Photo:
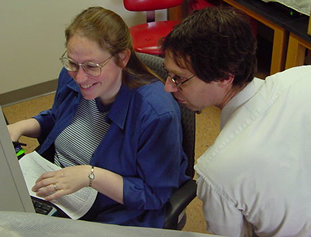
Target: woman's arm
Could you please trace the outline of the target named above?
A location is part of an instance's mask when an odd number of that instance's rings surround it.
[[[180,179],[186,166],[186,161],[183,162],[186,158],[182,150],[181,143],[181,137],[180,122],[176,114],[172,113],[167,113],[159,116],[151,122],[144,124],[143,127],[138,146],[140,148],[137,155],[137,176],[129,176],[123,177],[124,183],[124,204],[129,208],[151,210],[159,210],[168,201],[174,191],[178,188]]]
[[[40,125],[36,119],[30,118],[32,119],[28,119],[17,122],[13,124],[8,125],[8,130],[12,141],[18,141],[21,136],[25,136],[34,138],[38,138],[38,137],[40,134],[41,130]]]
[[[43,111],[37,115],[33,118],[28,119],[17,122],[13,124],[8,125],[9,133],[12,141],[17,141],[21,136],[25,136],[35,138],[39,138],[43,134],[47,135],[51,129],[54,125],[54,113],[59,105],[63,101],[57,98],[62,96],[59,95],[62,90],[66,89],[66,85],[73,79],[68,76],[66,69],[63,69],[59,75],[58,86],[55,96],[56,99],[54,101],[53,106],[51,109]],[[67,94],[62,92],[64,99]]]

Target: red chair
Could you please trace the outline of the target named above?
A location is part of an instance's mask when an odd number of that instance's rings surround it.
[[[138,52],[156,55],[160,55],[161,53],[158,43],[161,38],[166,36],[173,28],[180,21],[155,21],[155,10],[166,9],[178,6],[182,4],[183,0],[123,0],[124,5],[127,10],[132,11],[146,11],[147,19],[147,23],[137,25],[130,27],[130,30],[133,41],[134,49]]]

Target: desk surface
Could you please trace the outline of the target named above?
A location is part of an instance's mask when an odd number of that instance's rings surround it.
[[[74,237],[96,236],[107,237],[156,237],[160,236],[175,237],[211,237],[215,235],[197,233],[180,231],[168,230],[149,228],[129,227],[97,223],[75,220],[46,216],[39,214],[15,212],[8,212],[0,211],[0,236],[17,237],[31,236],[32,237],[57,237],[61,236]]]
[[[303,39],[311,42],[311,37],[307,33],[309,17],[305,15],[296,15],[292,16],[287,12],[271,3],[266,3],[261,0],[235,0],[233,1],[242,5],[252,11],[278,25],[288,31],[293,33]],[[226,0],[223,1],[227,2]]]

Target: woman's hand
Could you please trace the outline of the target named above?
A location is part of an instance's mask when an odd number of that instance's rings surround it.
[[[45,200],[50,201],[77,191],[84,187],[89,187],[89,179],[88,177],[91,171],[91,165],[78,165],[80,166],[75,166],[64,168],[58,171],[48,172],[41,175],[32,189],[32,191],[36,192],[36,195],[40,197],[44,197]],[[101,193],[122,204],[123,204],[123,180],[122,176],[107,170],[95,167],[94,172],[95,178],[92,183],[92,187]]]
[[[89,181],[88,176],[92,166],[86,165],[78,165],[80,166],[75,166],[64,168],[58,171],[47,172],[41,175],[36,182],[32,189],[32,191],[36,192],[36,195],[43,198],[48,201],[50,201],[58,198],[75,192],[89,185]]]

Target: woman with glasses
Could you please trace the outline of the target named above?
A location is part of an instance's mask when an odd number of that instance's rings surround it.
[[[74,192],[84,187],[92,187],[98,191],[97,197],[92,207],[82,219],[106,223],[137,226],[163,227],[165,215],[165,205],[174,191],[189,178],[185,174],[187,160],[182,148],[182,137],[179,106],[170,94],[164,91],[164,85],[138,58],[133,49],[129,29],[121,18],[113,12],[100,7],[91,7],[78,15],[65,31],[66,41],[66,50],[60,59],[64,67],[60,74],[54,103],[51,109],[43,112],[32,118],[8,126],[13,141],[17,141],[22,135],[38,138],[41,145],[39,153],[64,169],[59,171],[44,173],[37,181],[33,188],[33,192],[49,201]]]

